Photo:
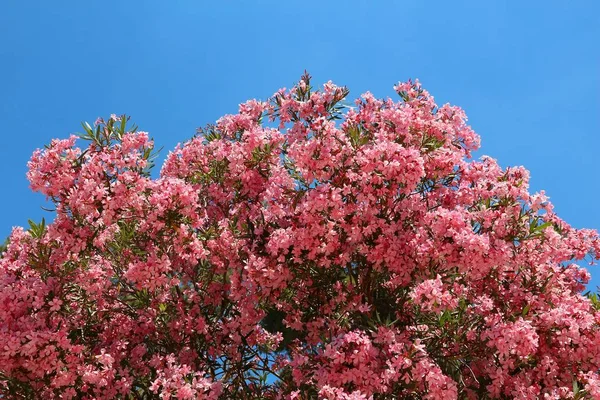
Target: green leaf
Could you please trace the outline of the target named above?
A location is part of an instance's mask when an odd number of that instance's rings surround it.
[[[78,135],[81,139],[86,140],[94,141],[95,137],[94,132],[91,126],[86,122],[81,122],[81,124],[85,132],[86,133],[78,134]]]
[[[39,224],[38,224],[31,220],[27,220],[30,227],[29,231],[33,238],[38,238],[42,237],[45,231],[46,226],[44,217],[41,221]]]
[[[540,232],[544,230],[546,228],[550,226],[552,226],[552,222],[547,222],[542,224],[535,226],[534,225],[532,229],[530,226],[531,232]],[[535,221],[536,223],[538,222],[536,221]]]
[[[0,246],[0,258],[2,258],[4,252],[6,252],[9,242],[9,238],[7,238],[2,245],[1,243]]]
[[[127,116],[123,115],[121,117],[121,124],[120,128],[118,132],[119,136],[119,139],[122,139],[122,135],[124,135],[126,131]]]

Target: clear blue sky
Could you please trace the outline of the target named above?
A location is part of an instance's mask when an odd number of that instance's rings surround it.
[[[0,7],[0,168],[3,173],[0,221],[0,237],[6,237],[13,225],[25,225],[28,218],[38,220],[47,213],[40,209],[44,196],[30,192],[25,176],[26,164],[33,150],[56,138],[80,131],[79,121],[126,112],[144,130],[148,130],[165,153],[194,134],[195,129],[236,110],[239,103],[254,97],[265,99],[280,87],[290,87],[306,68],[319,83],[329,80],[349,86],[352,98],[369,89],[377,96],[394,96],[392,85],[401,79],[418,78],[440,103],[450,102],[465,108],[472,126],[482,136],[482,153],[497,158],[502,166],[525,165],[532,173],[532,190],[545,189],[560,216],[574,226],[600,229],[599,195],[600,101],[600,4],[597,0],[581,1],[235,1],[38,1],[2,0]],[[600,267],[593,267],[594,285],[600,284]]]

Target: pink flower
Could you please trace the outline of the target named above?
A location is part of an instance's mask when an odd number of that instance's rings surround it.
[[[63,303],[60,299],[56,298],[53,298],[48,304],[50,307],[50,311],[54,311],[55,312],[60,310],[61,306]]]

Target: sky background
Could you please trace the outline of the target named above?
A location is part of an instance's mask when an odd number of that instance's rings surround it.
[[[197,128],[235,111],[239,103],[251,98],[265,99],[282,87],[291,87],[306,68],[317,83],[331,81],[349,87],[351,100],[368,90],[380,97],[395,96],[392,86],[397,82],[417,77],[441,104],[448,102],[465,108],[471,126],[482,136],[482,153],[497,159],[502,166],[523,165],[531,171],[531,191],[546,190],[558,214],[574,227],[600,229],[599,195],[600,101],[600,1],[571,1],[293,1],[43,1],[3,0],[0,5],[0,152],[3,194],[0,198],[0,238],[6,237],[14,225],[26,225],[28,219],[53,218],[39,207],[46,204],[42,195],[32,193],[25,177],[26,164],[33,151],[56,137],[63,138],[80,131],[80,121],[93,121],[99,116],[125,113],[154,138],[158,147],[164,146],[158,165],[175,145],[190,138]],[[600,266],[590,267],[594,279],[591,286],[600,285]]]

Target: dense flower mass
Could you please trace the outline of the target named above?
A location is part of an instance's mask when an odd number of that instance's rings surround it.
[[[596,297],[581,295],[590,275],[574,262],[600,258],[600,241],[595,231],[574,229],[555,214],[544,193],[528,193],[528,172],[522,167],[502,169],[492,158],[470,159],[480,142],[459,107],[441,106],[416,82],[399,83],[395,88],[401,100],[381,100],[366,92],[351,108],[345,101],[348,91],[329,82],[315,92],[306,74],[292,90],[281,89],[267,102],[253,100],[241,105],[238,114],[225,116],[170,153],[157,180],[150,177],[154,146],[147,134],[128,127],[126,117],[114,117],[85,126],[86,148],[77,147],[77,137],[55,141],[32,155],[28,175],[32,187],[52,200],[57,211],[53,223],[14,229],[0,261],[0,394],[2,398],[53,399],[484,399],[565,399],[600,398],[600,307]]]

